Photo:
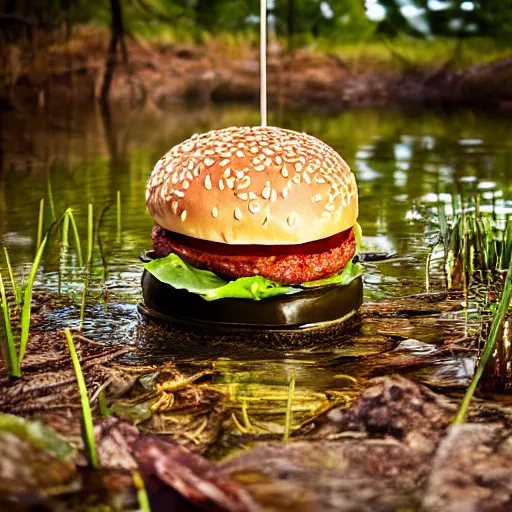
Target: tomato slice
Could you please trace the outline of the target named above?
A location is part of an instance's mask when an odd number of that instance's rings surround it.
[[[296,254],[303,254],[307,255],[327,252],[334,248],[342,245],[348,238],[352,229],[352,227],[344,231],[326,238],[301,244],[281,245],[256,245],[226,244],[198,239],[173,232],[167,231],[167,235],[178,243],[203,252],[211,254],[231,256],[278,256]]]

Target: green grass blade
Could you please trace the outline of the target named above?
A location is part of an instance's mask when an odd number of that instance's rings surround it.
[[[2,276],[0,273],[0,296],[4,319],[4,328],[6,336],[6,347],[4,347],[4,356],[6,360],[9,372],[9,374],[16,377],[20,377],[21,373],[19,367],[18,358],[15,345],[10,318],[10,312]]]
[[[50,205],[51,215],[52,213],[52,219],[54,222],[57,220],[53,196],[53,191],[50,177],[50,173],[48,170],[47,177],[47,192]]]
[[[497,311],[493,318],[488,339],[484,346],[478,367],[474,377],[464,397],[456,417],[454,423],[464,422],[467,414],[467,411],[479,381],[486,367],[487,361],[492,354],[501,329],[504,318],[507,313],[511,303],[512,295],[512,261],[511,259],[499,306]]]
[[[43,234],[44,216],[44,199],[43,197],[40,201],[39,216],[38,221],[37,242],[36,248],[38,249],[41,243],[42,238]]]
[[[137,490],[137,497],[139,505],[139,512],[151,512],[151,509],[148,495],[142,477],[138,471],[133,471],[132,476],[133,481],[134,485]]]
[[[119,189],[117,192],[117,241],[120,241],[121,237],[122,226],[121,219],[122,210],[121,209],[121,192]]]
[[[285,420],[285,424],[283,440],[284,442],[288,442],[290,437],[291,429],[292,411],[293,399],[295,387],[295,378],[291,378],[290,381],[289,386],[287,403]]]
[[[97,469],[99,465],[94,435],[94,430],[92,416],[87,389],[83,374],[78,357],[71,332],[66,328],[64,332],[66,336],[69,350],[71,357],[78,385],[80,395],[83,418],[83,438],[88,460],[93,469]]]
[[[83,260],[81,246],[81,242],[79,234],[71,207],[66,212],[72,229],[76,250],[79,265],[83,267]]]
[[[82,297],[80,311],[80,319],[79,330],[82,330],[84,325],[85,313],[86,302],[90,277],[89,271],[88,273],[87,271],[84,280],[84,284],[82,293]]]
[[[62,245],[63,249],[68,249],[69,247],[69,230],[70,220],[69,213],[67,213],[71,210],[67,209],[63,217],[62,224]]]
[[[89,269],[92,262],[93,249],[94,233],[94,221],[93,206],[90,202],[88,205],[88,221],[87,244],[87,266]]]
[[[100,235],[101,228],[106,212],[110,209],[112,205],[110,204],[105,206],[101,212],[97,223],[96,230],[96,234],[98,245],[99,252],[102,265],[103,276],[103,280],[107,280],[107,264],[104,250]]]
[[[16,282],[11,264],[10,259],[7,248],[4,246],[4,252],[6,264],[8,271],[12,289],[15,297],[15,302],[18,307],[21,303],[21,291]]]
[[[39,246],[36,256],[32,265],[28,280],[25,288],[21,319],[21,334],[18,365],[21,367],[21,363],[25,354],[29,336],[31,315],[31,307],[33,286],[42,257],[45,249],[49,234],[48,231]]]

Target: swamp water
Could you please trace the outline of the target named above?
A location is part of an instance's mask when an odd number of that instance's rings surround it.
[[[71,205],[83,240],[87,240],[87,203],[93,204],[96,222],[106,206],[99,232],[103,257],[96,248],[82,331],[84,336],[107,346],[123,345],[132,348],[120,361],[136,366],[171,362],[186,375],[199,374],[206,378],[210,390],[223,392],[225,405],[235,411],[233,427],[240,426],[245,433],[282,432],[291,379],[294,383],[293,424],[296,428],[333,404],[350,402],[370,377],[399,373],[439,389],[462,390],[473,376],[475,352],[450,343],[467,335],[468,317],[460,311],[460,301],[438,300],[434,294],[427,303],[416,298],[425,292],[425,262],[430,249],[426,243],[427,223],[418,215],[417,205],[451,200],[450,195],[479,186],[500,208],[509,209],[512,192],[512,119],[461,111],[450,115],[440,113],[360,110],[346,112],[336,117],[297,112],[269,122],[315,135],[333,146],[349,163],[357,176],[360,198],[360,221],[367,251],[396,253],[394,260],[366,265],[364,316],[358,328],[337,338],[332,344],[320,339],[318,344],[294,348],[253,345],[249,336],[244,344],[216,343],[201,345],[143,323],[137,314],[142,269],[137,255],[149,247],[152,221],[144,206],[145,183],[155,163],[169,148],[195,133],[233,125],[258,124],[258,112],[248,106],[232,106],[196,109],[174,108],[168,111],[82,112],[66,111],[36,117],[2,114],[0,165],[0,242],[7,248],[18,275],[27,275],[35,253],[40,199],[45,198],[45,227]],[[34,327],[38,332],[79,327],[83,275],[72,252],[65,263],[59,262],[58,243],[52,241],[34,290],[50,292],[54,306],[47,308]],[[121,197],[121,225],[117,222],[117,192]],[[7,275],[2,257],[0,269]]]

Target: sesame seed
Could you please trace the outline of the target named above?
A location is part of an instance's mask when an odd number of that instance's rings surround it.
[[[231,173],[231,167],[230,169],[229,167],[225,169],[223,173],[224,177],[226,178],[230,177]]]
[[[237,197],[243,200],[247,200],[248,198],[248,194],[244,192],[245,193],[241,193],[237,194]]]
[[[301,176],[299,175],[294,175],[292,179],[292,180],[295,184],[299,184],[301,180]]]
[[[204,154],[207,156],[211,156],[215,155],[215,151],[210,149],[208,149],[204,151]]]
[[[271,194],[271,188],[269,184],[267,184],[263,189],[261,194],[263,198],[268,200],[270,198]]]
[[[295,225],[297,218],[297,213],[293,211],[292,211],[287,220],[289,226],[292,227]]]
[[[282,161],[282,159],[278,154],[275,159],[275,161],[277,165],[281,165]]]
[[[263,165],[257,165],[259,166],[255,166],[254,169],[255,171],[260,172],[264,170],[265,170],[265,166]]]
[[[288,169],[287,169],[286,165],[284,165],[281,170],[281,173],[284,178],[287,178],[289,175]],[[277,160],[276,161],[277,163]]]
[[[178,197],[183,198],[185,194],[183,194],[185,193],[179,190],[174,190],[174,195]]]
[[[212,210],[212,214],[213,218],[218,218],[219,210],[218,212],[218,207],[216,206],[214,206]]]
[[[258,153],[259,151],[258,147],[257,146],[253,146],[250,148],[250,152],[254,154]]]
[[[289,190],[286,186],[282,191],[282,196],[285,200],[288,196],[289,194]]]
[[[312,202],[314,203],[320,201],[322,197],[321,196],[320,194],[315,194],[311,199]]]
[[[333,204],[332,203],[328,203],[327,205],[326,203],[325,209],[332,212],[335,208]]]
[[[296,172],[301,172],[303,167],[303,166],[300,162],[296,162],[295,164],[295,168]]]
[[[224,151],[219,153],[219,156],[223,158],[227,158],[230,159],[231,157],[231,153],[228,151]]]
[[[248,176],[243,176],[242,180],[239,183],[236,188],[238,189],[236,190],[242,190],[246,188],[250,185],[251,181],[250,177]]]
[[[209,174],[207,174],[205,178],[204,185],[207,190],[211,190],[212,188],[212,183],[211,178]]]
[[[179,176],[178,172],[174,172],[174,173],[171,180],[172,184],[176,185],[177,184],[179,180]]]
[[[308,185],[311,184],[311,179],[308,173],[306,172],[303,173],[303,178],[304,180]]]
[[[254,192],[250,191],[249,194],[249,199],[254,200],[252,199],[257,199],[257,195]]]
[[[221,160],[219,164],[220,167],[224,167],[228,165],[230,163],[230,159],[228,158]]]
[[[174,214],[177,215],[177,212],[179,204],[178,201],[174,200],[171,204],[171,208]]]
[[[265,155],[270,156],[274,155],[274,151],[266,147],[264,147],[263,146],[262,151]]]
[[[213,159],[209,158],[206,158],[204,159],[204,163],[207,167],[211,167],[215,162]]]
[[[193,159],[191,159],[188,165],[188,169],[191,171],[194,167],[195,163]]]
[[[218,186],[221,191],[225,189],[224,183],[222,179],[219,179]]]
[[[236,178],[238,179],[242,179],[244,176],[244,172],[241,170],[237,170],[235,173]]]
[[[260,206],[258,201],[254,200],[253,200],[249,202],[248,210],[253,214],[256,214],[260,212]]]
[[[272,202],[276,202],[277,200],[277,191],[273,189],[271,193],[271,200]]]
[[[226,183],[229,189],[233,190],[235,181],[235,178],[230,177],[232,178],[226,178]]]
[[[238,158],[245,158],[245,154],[240,150],[237,150],[235,154]]]
[[[187,190],[189,188],[190,184],[190,182],[186,180],[184,182],[183,180],[182,186],[183,190]]]
[[[181,218],[182,222],[185,222],[187,215],[187,210],[183,210],[181,214]]]
[[[237,220],[241,220],[242,216],[242,212],[241,212],[240,208],[236,207],[234,210],[234,218]]]
[[[259,165],[261,162],[259,155],[258,157],[254,157],[252,160],[252,163],[255,165]]]
[[[187,179],[187,180],[191,181],[193,180],[193,176],[191,172],[189,171],[188,170],[185,176]]]

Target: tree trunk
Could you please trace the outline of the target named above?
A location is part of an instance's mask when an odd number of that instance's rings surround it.
[[[293,37],[295,29],[295,0],[288,0],[287,23],[288,50],[290,52],[293,48]]]
[[[102,86],[100,96],[100,101],[104,103],[108,102],[109,95],[115,68],[116,64],[117,50],[119,43],[122,42],[124,31],[122,13],[121,0],[110,0],[111,11],[112,15],[111,30],[111,37],[107,55],[106,63]]]

